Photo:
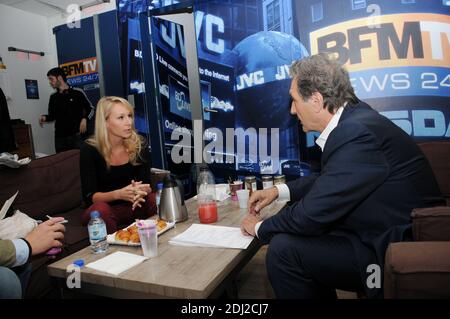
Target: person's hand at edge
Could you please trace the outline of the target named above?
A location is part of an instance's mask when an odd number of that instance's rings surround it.
[[[252,194],[248,202],[248,213],[254,215],[259,214],[262,209],[272,203],[278,196],[278,190],[275,186],[271,188],[254,192]]]
[[[84,118],[83,118],[80,123],[79,132],[81,134],[83,134],[87,132],[87,120]]]
[[[41,115],[39,118],[39,123],[40,127],[43,127],[43,124],[46,123],[46,117],[45,115]]]
[[[65,226],[59,223],[65,219],[61,217],[56,217],[42,223],[33,229],[25,238],[31,246],[32,254],[34,256],[45,252],[50,249],[54,247],[62,247],[62,242],[64,238]]]
[[[241,224],[241,230],[242,234],[247,236],[251,236],[255,237],[256,236],[255,229],[256,224],[262,220],[259,216],[254,216],[256,215],[248,214],[244,219]]]

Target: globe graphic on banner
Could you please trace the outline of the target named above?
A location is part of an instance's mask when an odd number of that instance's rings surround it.
[[[246,38],[237,45],[233,50],[237,57],[236,67],[237,81],[237,99],[236,122],[237,127],[248,128],[248,127],[265,128],[278,127],[281,131],[296,124],[297,119],[289,114],[290,102],[289,89],[291,80],[288,75],[289,67],[293,61],[303,58],[309,55],[305,47],[294,36],[283,33],[271,31],[257,33]]]

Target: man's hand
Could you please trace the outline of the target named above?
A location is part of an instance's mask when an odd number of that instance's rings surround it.
[[[244,219],[241,224],[241,228],[242,234],[246,235],[247,236],[251,236],[255,237],[256,236],[255,229],[256,224],[262,220],[259,216],[248,214]]]
[[[275,186],[271,188],[254,192],[252,194],[249,200],[248,204],[248,208],[249,214],[255,215],[260,213],[261,209],[262,209],[272,203],[278,196],[278,190]]]
[[[86,133],[87,129],[87,121],[84,117],[80,122],[79,133],[82,134]]]
[[[65,219],[61,217],[56,217],[58,218],[53,218],[37,226],[32,232],[28,234],[25,238],[31,246],[32,250],[32,255],[41,254],[54,247],[62,247],[62,241],[64,238],[65,226],[59,223]]]
[[[39,119],[39,123],[42,128],[43,126],[43,125],[46,121],[46,117],[45,115],[41,115]]]

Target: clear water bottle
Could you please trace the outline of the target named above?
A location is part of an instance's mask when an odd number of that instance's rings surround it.
[[[106,224],[100,216],[100,214],[97,210],[90,213],[91,219],[88,225],[88,229],[91,246],[92,251],[97,254],[105,252],[108,248]]]
[[[216,199],[215,188],[215,180],[214,176],[210,170],[206,167],[200,167],[200,172],[197,179],[197,194],[211,195],[214,200]]]
[[[162,182],[158,182],[156,186],[157,190],[156,195],[156,201],[157,211],[157,215],[160,216],[160,205],[161,193],[163,188],[163,184]]]

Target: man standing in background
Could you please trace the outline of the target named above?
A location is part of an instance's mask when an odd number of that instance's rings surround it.
[[[87,132],[87,119],[93,116],[94,110],[90,102],[82,89],[72,87],[67,84],[65,72],[61,68],[57,67],[48,71],[47,75],[50,85],[57,91],[50,96],[48,111],[48,115],[42,115],[39,120],[41,126],[46,123],[55,121],[55,148],[57,153],[72,149],[79,149],[82,141],[81,135]]]

